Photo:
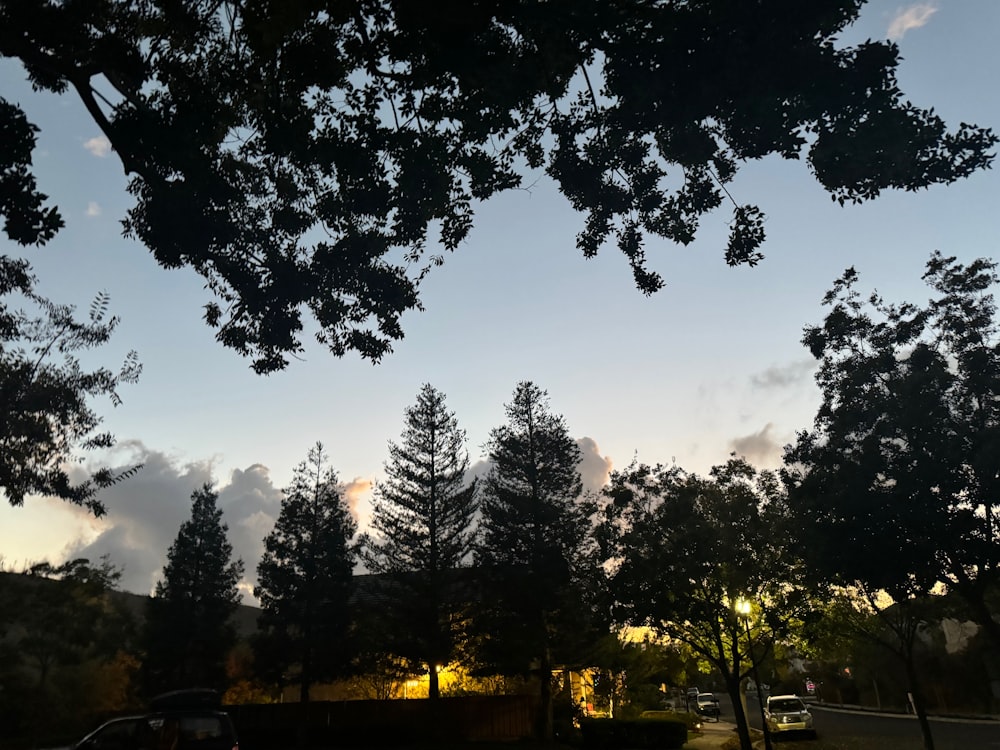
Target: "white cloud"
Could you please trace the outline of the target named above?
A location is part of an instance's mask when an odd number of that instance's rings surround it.
[[[891,20],[888,29],[888,38],[894,41],[900,40],[909,30],[922,27],[927,24],[931,17],[937,10],[933,3],[921,3],[898,9],[896,13]]]
[[[360,531],[366,530],[370,522],[372,513],[371,498],[374,483],[369,479],[357,477],[342,486],[343,495]]]
[[[86,214],[89,217],[95,217],[101,215],[102,211],[101,207],[98,203],[94,201],[90,201],[87,205]]]
[[[783,452],[783,447],[773,432],[775,426],[771,423],[767,423],[760,431],[747,435],[734,438],[730,442],[730,448],[738,455],[744,457],[752,464],[758,468],[774,468],[780,465]]]
[[[161,575],[167,552],[183,522],[189,519],[192,493],[206,483],[214,483],[211,461],[181,464],[171,456],[148,448],[136,440],[119,444],[119,452],[131,451],[122,467],[142,463],[143,467],[134,477],[104,490],[100,495],[107,508],[107,516],[95,522],[96,532],[81,537],[65,550],[65,557],[86,557],[95,561],[106,553],[112,563],[123,568],[121,589],[140,594],[150,593]],[[228,483],[215,483],[234,556],[245,561],[245,577],[240,589],[248,592],[256,581],[256,567],[263,551],[263,538],[271,529],[280,507],[281,491],[272,484],[267,467],[256,464],[244,470],[233,471]],[[76,513],[87,516],[86,510],[75,509]]]
[[[608,481],[609,475],[613,468],[611,457],[601,456],[597,442],[591,437],[583,437],[576,440],[581,452],[581,458],[580,471],[584,492],[598,492]]]
[[[85,141],[83,145],[85,149],[95,156],[101,158],[108,156],[111,151],[111,143],[105,136],[97,136]]]

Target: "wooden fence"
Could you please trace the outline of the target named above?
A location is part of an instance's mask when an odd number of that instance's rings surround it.
[[[241,750],[280,750],[297,747],[310,749],[385,746],[427,741],[475,741],[523,739],[532,736],[538,703],[534,696],[469,696],[453,698],[402,700],[323,701],[303,703],[254,704],[225,706],[236,724]]]

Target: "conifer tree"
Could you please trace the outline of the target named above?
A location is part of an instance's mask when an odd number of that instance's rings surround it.
[[[570,632],[569,622],[582,614],[581,603],[586,599],[577,585],[590,571],[590,505],[581,500],[582,485],[578,467],[581,457],[578,446],[570,436],[563,417],[550,412],[547,392],[525,380],[517,385],[512,401],[506,406],[508,423],[493,430],[487,443],[492,468],[484,480],[481,494],[482,538],[476,557],[486,582],[479,628],[491,636],[483,639],[486,659],[504,671],[535,671],[540,683],[541,710],[538,732],[545,739],[552,735],[551,672],[554,664],[552,651],[557,635]]]
[[[168,552],[168,560],[148,606],[145,643],[147,688],[154,692],[195,686],[224,689],[226,679],[226,658],[237,639],[230,619],[241,601],[238,587],[244,568],[242,560],[232,560],[233,549],[227,538],[228,527],[222,520],[222,511],[217,506],[218,493],[207,483],[192,493],[192,517],[182,524]]]
[[[448,664],[461,640],[464,620],[461,602],[467,600],[455,571],[469,562],[475,539],[474,521],[476,512],[475,482],[465,483],[469,462],[465,444],[465,432],[459,428],[456,416],[445,407],[445,395],[426,383],[418,394],[416,404],[406,409],[401,444],[389,443],[389,459],[385,466],[387,480],[376,487],[371,525],[374,533],[363,537],[363,559],[370,572],[383,575],[378,598],[395,627],[397,653],[415,664],[426,665],[429,677],[429,698],[439,697],[438,667]]]
[[[285,489],[280,512],[274,527],[265,540],[265,552],[258,566],[258,584],[253,591],[263,607],[254,649],[263,672],[269,672],[281,683],[289,680],[299,685],[301,701],[308,701],[311,686],[319,681],[332,679],[347,672],[352,652],[348,639],[351,624],[349,601],[353,592],[353,571],[356,555],[352,540],[356,530],[356,523],[342,495],[336,472],[330,466],[322,444],[318,441],[295,471],[291,485]]]

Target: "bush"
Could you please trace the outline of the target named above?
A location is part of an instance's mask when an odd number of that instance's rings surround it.
[[[599,750],[615,750],[619,748],[655,748],[669,750],[681,748],[687,740],[687,727],[684,722],[665,719],[636,719],[632,720],[612,719],[589,719],[580,723],[584,747]]]
[[[699,731],[703,722],[703,717],[693,712],[680,712],[672,710],[657,710],[655,711],[645,711],[637,718],[663,721],[666,720],[684,723],[689,731]]]

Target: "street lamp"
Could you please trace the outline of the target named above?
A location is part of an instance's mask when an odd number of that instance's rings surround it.
[[[746,630],[748,650],[754,682],[757,692],[757,697],[760,713],[765,750],[773,750],[770,733],[765,714],[764,699],[760,683],[756,660],[754,654],[752,638],[750,626],[751,604],[748,600],[740,598],[735,604],[735,610],[738,617],[744,622]]]

